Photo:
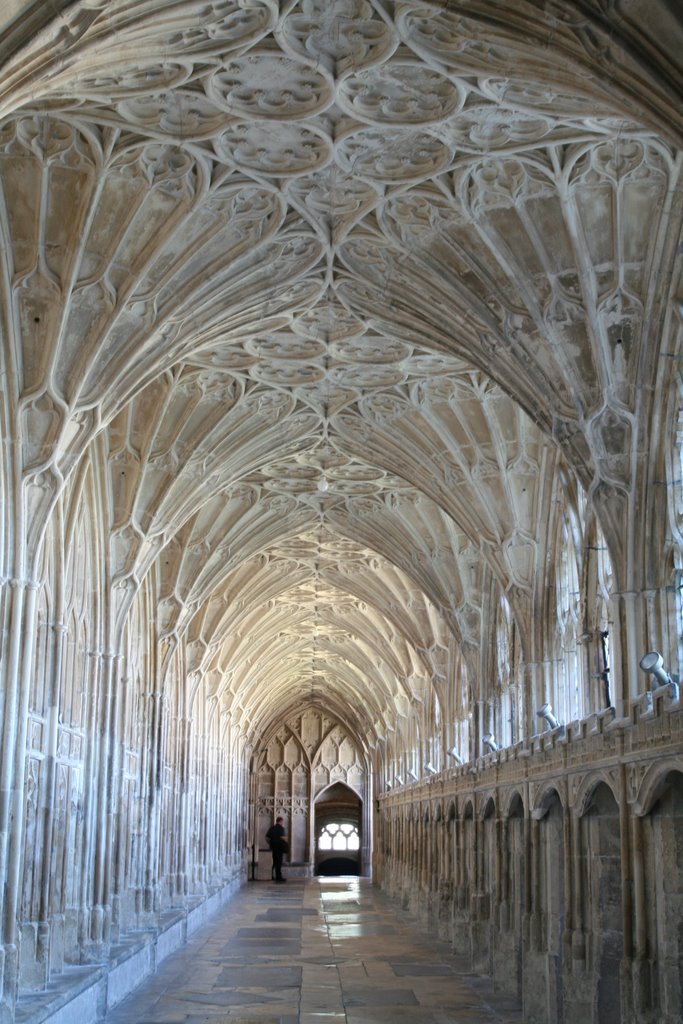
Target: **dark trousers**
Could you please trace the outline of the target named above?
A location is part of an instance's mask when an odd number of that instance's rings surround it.
[[[282,879],[282,866],[284,851],[273,846],[272,852],[273,864],[273,870],[276,881]]]

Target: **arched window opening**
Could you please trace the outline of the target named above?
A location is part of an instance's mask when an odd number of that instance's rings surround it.
[[[429,725],[430,733],[426,751],[427,757],[427,763],[431,766],[431,770],[439,771],[441,767],[442,725],[441,705],[436,691],[432,691],[432,705]]]
[[[517,694],[513,685],[514,635],[514,626],[510,604],[505,595],[501,595],[497,607],[495,631],[496,682],[495,701],[495,722],[494,731],[498,742],[503,746],[508,746],[516,742],[518,735],[518,709]]]
[[[557,679],[557,694],[554,701],[556,714],[560,721],[567,722],[582,717],[581,678],[580,659],[577,644],[581,611],[581,592],[577,543],[580,539],[580,530],[571,511],[565,509],[561,530],[557,562],[556,591],[556,607],[559,650],[559,659]]]
[[[593,520],[586,525],[584,577],[585,602],[584,623],[580,638],[581,644],[585,645],[583,697],[581,710],[583,717],[613,704],[613,694],[610,676],[611,664],[610,631],[610,601],[613,588],[613,571],[607,546],[597,523]]]
[[[358,828],[352,824],[332,822],[324,826],[318,838],[318,848],[323,851],[357,851],[360,847],[360,838]]]
[[[417,719],[415,715],[411,715],[409,722],[409,743],[406,751],[405,768],[410,782],[420,778],[419,751],[420,740]]]
[[[497,682],[501,691],[506,690],[510,680],[510,606],[506,597],[501,595],[498,605],[496,621],[496,632]]]
[[[471,756],[470,745],[470,724],[474,702],[472,691],[468,681],[467,665],[459,650],[455,652],[451,704],[455,720],[453,726],[453,739],[452,744],[449,748],[449,764],[469,761]]]
[[[598,547],[598,592],[596,604],[596,617],[599,643],[598,652],[598,662],[596,676],[599,680],[600,690],[598,701],[598,707],[609,707],[613,702],[613,696],[610,685],[610,666],[611,662],[609,622],[609,603],[613,580],[612,566],[607,547],[601,537]]]

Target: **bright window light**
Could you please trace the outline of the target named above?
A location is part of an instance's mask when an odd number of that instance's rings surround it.
[[[330,823],[323,828],[318,838],[318,849],[322,851],[357,851],[360,847],[360,836],[356,826],[346,823]]]

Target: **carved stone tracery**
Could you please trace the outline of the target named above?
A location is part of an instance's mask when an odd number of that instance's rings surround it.
[[[30,985],[46,981],[31,929],[51,913],[68,917],[59,961],[74,955],[77,915],[92,915],[93,958],[102,953],[110,895],[119,926],[145,926],[164,877],[175,896],[206,886],[211,864],[244,852],[220,837],[238,834],[237,812],[214,801],[205,819],[199,793],[236,783],[236,765],[308,704],[345,726],[348,739],[314,758],[302,730],[266,758],[273,790],[258,797],[264,813],[275,813],[287,777],[292,816],[308,814],[302,778],[312,771],[314,788],[375,769],[378,789],[453,769],[448,756],[474,762],[494,727],[506,750],[535,736],[536,709],[551,695],[574,719],[603,714],[605,683],[621,716],[641,689],[633,651],[666,642],[673,658],[681,619],[670,577],[677,548],[667,516],[676,503],[672,452],[680,350],[681,108],[663,5],[635,32],[631,4],[554,2],[382,3],[377,0],[80,1],[40,11],[7,29],[0,89],[0,286],[2,370],[2,613],[12,635],[2,664],[14,708],[33,658],[65,703],[51,731],[37,686],[23,720],[30,751],[23,804],[0,798],[0,836],[16,821],[39,850],[47,847],[37,811],[53,792],[57,871],[50,909],[39,902],[50,886],[29,867],[8,900],[27,920],[23,970]],[[67,859],[85,799],[98,823],[120,812],[132,836],[119,846],[93,828],[86,857],[112,869],[92,882],[93,906],[79,907],[80,867]],[[41,586],[68,612],[67,673],[42,636],[33,652],[31,588]],[[184,829],[179,847],[146,845],[138,815],[147,800],[156,838],[163,822]],[[415,829],[437,824],[441,803],[429,800],[414,814]],[[651,799],[641,779],[631,781],[628,800]],[[88,747],[83,710],[105,748]],[[600,725],[598,742],[613,752],[614,737]],[[2,742],[18,742],[9,721]],[[3,779],[2,794],[23,792]]]

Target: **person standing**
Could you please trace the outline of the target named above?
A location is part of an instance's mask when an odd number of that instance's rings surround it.
[[[275,824],[271,826],[266,834],[266,838],[270,846],[273,860],[273,869],[276,882],[286,882],[286,880],[282,875],[282,863],[284,855],[288,850],[288,845],[282,817],[277,817]]]

